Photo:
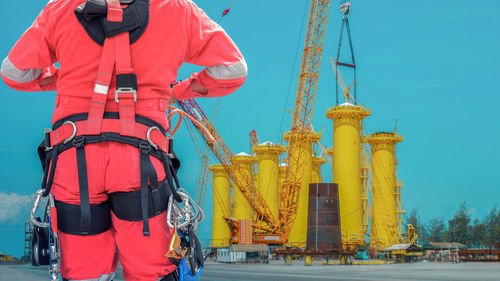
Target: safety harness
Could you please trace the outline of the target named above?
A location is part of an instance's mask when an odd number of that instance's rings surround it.
[[[75,146],[77,163],[80,198],[80,205],[70,204],[55,200],[58,229],[63,232],[76,235],[92,235],[104,232],[111,227],[110,208],[120,219],[132,221],[143,221],[143,236],[150,236],[148,219],[157,215],[166,210],[168,199],[171,194],[178,203],[182,201],[173,184],[180,186],[176,174],[180,164],[173,151],[172,138],[167,135],[167,130],[156,122],[146,117],[134,114],[136,105],[147,101],[137,99],[137,77],[134,71],[131,60],[130,32],[138,28],[137,24],[129,24],[136,14],[132,12],[125,13],[118,0],[106,0],[107,8],[107,15],[103,22],[105,38],[93,94],[92,94],[88,113],[71,115],[55,122],[52,129],[45,131],[45,139],[39,148],[44,174],[42,182],[43,195],[48,196],[53,182],[59,154]],[[85,145],[106,141],[119,142],[137,147],[140,152],[140,190],[133,192],[122,192],[112,193],[108,201],[94,205],[90,205],[87,172],[87,162],[85,158]],[[106,104],[108,100],[108,91],[113,75],[116,68],[116,89],[114,93],[114,101],[118,106],[118,112],[105,112]],[[160,183],[150,157],[155,157],[162,161],[165,171],[166,179]],[[100,1],[90,1],[85,5],[94,4]]]

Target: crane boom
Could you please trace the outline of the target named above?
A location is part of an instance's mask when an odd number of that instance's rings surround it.
[[[209,145],[210,148],[223,167],[224,167],[233,181],[235,186],[240,190],[255,212],[258,216],[257,220],[262,221],[266,221],[271,228],[276,228],[277,224],[277,220],[273,217],[270,209],[267,204],[254,185],[251,178],[246,175],[243,170],[237,162],[233,161],[234,156],[225,142],[194,99],[188,99],[190,100],[178,101],[179,106],[187,113],[204,125],[216,140],[214,143],[211,143],[208,136],[200,129],[196,127],[203,138]]]
[[[286,179],[283,185],[282,194],[280,201],[280,225],[287,236],[289,232],[297,214],[298,199],[305,167],[305,160],[302,156],[307,150],[307,146],[311,144],[306,140],[311,133],[311,129],[314,106],[325,36],[328,17],[330,0],[311,0],[308,22],[301,65],[293,116],[291,131],[289,134],[287,161],[287,167]]]

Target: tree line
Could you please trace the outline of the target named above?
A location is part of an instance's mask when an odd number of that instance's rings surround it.
[[[420,217],[416,208],[410,212],[406,219],[406,224],[412,224],[415,228],[415,230],[419,237],[420,244],[431,242],[459,242],[470,248],[479,248],[488,247],[491,243],[500,242],[500,208],[496,205],[483,217],[472,220],[471,215],[471,211],[465,202],[460,205],[453,218],[447,221],[442,217],[434,217],[425,222]]]

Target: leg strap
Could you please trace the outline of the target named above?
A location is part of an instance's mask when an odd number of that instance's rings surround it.
[[[60,232],[75,235],[93,235],[105,232],[111,227],[111,222],[110,205],[109,200],[97,205],[89,205],[90,210],[94,215],[88,227],[84,228],[83,229],[80,223],[81,215],[81,206],[67,203],[55,200],[55,204],[57,212],[57,225]]]
[[[110,198],[111,208],[114,214],[120,219],[128,221],[139,221],[143,220],[141,204],[141,190],[128,192],[116,192],[109,194]],[[159,183],[157,189],[151,188],[148,192],[148,218],[151,218],[163,212],[167,209],[168,199],[171,193],[168,184],[168,180],[164,180]]]

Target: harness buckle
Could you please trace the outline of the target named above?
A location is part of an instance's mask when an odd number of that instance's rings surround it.
[[[45,150],[46,152],[51,150],[53,147],[51,146],[50,139],[50,134],[52,131],[52,129],[48,128],[44,128],[44,136],[45,134],[44,144]]]
[[[77,128],[74,122],[70,121],[67,121],[62,124],[64,125],[68,124],[71,125],[73,127],[73,131],[71,136],[64,140],[63,143],[65,144],[74,139],[76,135],[77,131]]]
[[[76,148],[80,148],[84,146],[85,144],[85,137],[83,136],[79,136],[75,138],[74,139],[72,142],[73,144]]]
[[[151,153],[152,149],[152,148],[151,144],[146,142],[140,141],[139,144],[139,148],[141,152],[142,153],[147,155]]]
[[[157,130],[161,132],[159,128],[157,126],[153,126],[149,128],[147,132],[147,139],[150,145],[156,150],[158,150],[158,145],[154,143],[151,139],[151,133],[153,130]]]
[[[120,87],[115,90],[115,102],[118,103],[119,103],[119,94],[132,93],[133,95],[134,102],[137,102],[137,92],[134,88],[130,87]]]

